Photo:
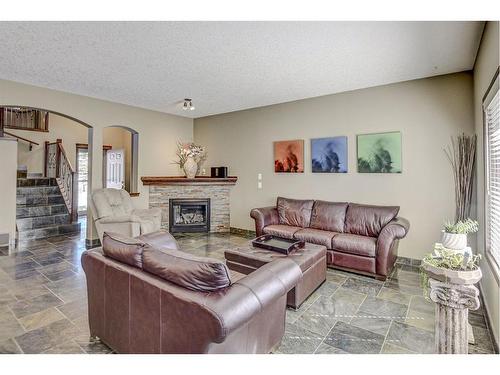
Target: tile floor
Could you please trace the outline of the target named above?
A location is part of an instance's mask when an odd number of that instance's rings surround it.
[[[276,353],[432,353],[434,345],[434,307],[422,297],[422,290],[419,285],[418,267],[407,260],[402,259],[386,282],[330,269],[327,273],[327,280],[297,311],[287,310],[286,334]],[[80,264],[80,257],[85,248],[84,235],[76,234],[23,243],[10,255],[5,251],[0,251],[0,353],[112,353],[103,343],[90,341],[87,318],[85,277]],[[234,235],[194,234],[177,236],[182,249],[196,255],[223,258],[223,251],[229,247],[245,243],[249,238]],[[470,314],[477,343],[469,348],[471,353],[493,353],[493,348],[482,309]]]

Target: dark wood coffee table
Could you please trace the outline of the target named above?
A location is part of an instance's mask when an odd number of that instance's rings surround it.
[[[229,269],[244,274],[249,274],[265,264],[270,262],[275,259],[286,257],[294,261],[302,269],[303,276],[301,280],[287,295],[287,305],[296,309],[326,280],[326,247],[321,245],[306,243],[304,247],[293,251],[287,255],[277,252],[256,247],[254,247],[250,241],[247,245],[224,251],[225,255],[226,263]]]

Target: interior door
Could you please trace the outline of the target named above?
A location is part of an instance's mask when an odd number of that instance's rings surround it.
[[[109,150],[107,153],[107,168],[106,188],[124,189],[124,179],[125,181],[124,171],[125,157],[123,149],[118,149],[116,150]]]

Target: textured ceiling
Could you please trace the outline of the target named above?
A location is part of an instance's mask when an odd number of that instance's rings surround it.
[[[88,96],[189,117],[200,117],[419,78],[472,69],[483,26],[483,22],[72,22],[0,22],[0,78]],[[184,97],[192,97],[196,111],[182,111],[181,102]]]

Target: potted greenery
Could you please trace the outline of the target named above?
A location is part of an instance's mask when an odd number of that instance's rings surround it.
[[[479,266],[480,254],[476,255],[472,255],[468,253],[461,253],[445,248],[436,243],[434,252],[426,255],[423,259],[421,265],[422,286],[426,297],[428,297],[428,280],[429,278],[453,284],[474,284],[481,278],[482,274]]]
[[[442,232],[442,246],[447,249],[458,251],[463,250],[467,247],[467,234],[474,233],[478,231],[478,222],[469,218],[467,220],[454,223],[449,222],[445,223],[444,228]]]

